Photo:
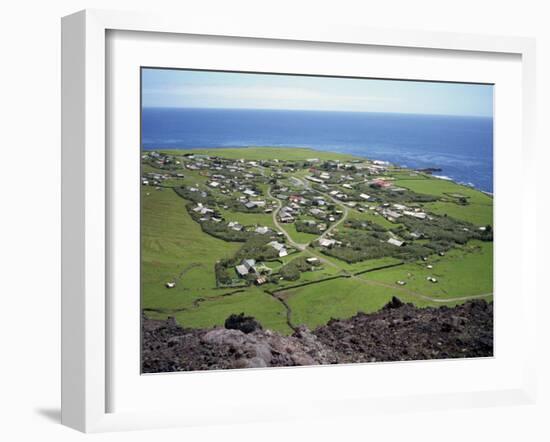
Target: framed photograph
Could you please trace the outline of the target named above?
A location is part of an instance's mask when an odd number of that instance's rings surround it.
[[[533,222],[536,192],[524,190],[533,158],[534,43],[532,39],[360,29],[217,24],[103,11],[85,11],[63,18],[63,329],[62,422],[83,432],[362,414],[383,410],[482,406],[533,401],[534,387],[532,320],[536,291],[527,267],[536,245],[527,240]]]

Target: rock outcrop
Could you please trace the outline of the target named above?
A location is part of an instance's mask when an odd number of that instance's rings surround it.
[[[417,308],[395,298],[378,312],[369,314],[360,313],[349,319],[333,320],[312,331],[301,325],[291,336],[284,336],[270,330],[266,330],[253,318],[233,314],[226,322],[226,327],[218,327],[211,329],[192,329],[179,326],[173,318],[163,321],[143,318],[142,369],[145,373],[179,371],[289,366],[346,363],[493,356],[493,305],[484,301],[471,301],[455,307]]]

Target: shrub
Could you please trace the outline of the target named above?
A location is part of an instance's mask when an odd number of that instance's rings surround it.
[[[215,265],[215,274],[217,283],[223,285],[227,285],[232,283],[232,278],[227,269],[223,264],[222,262],[217,262]]]
[[[292,263],[288,263],[280,269],[279,273],[283,278],[284,279],[288,281],[294,281],[299,279],[300,277],[300,271],[297,266]]]

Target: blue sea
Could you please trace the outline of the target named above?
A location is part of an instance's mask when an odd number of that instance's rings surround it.
[[[346,153],[371,159],[384,160],[397,165],[413,168],[439,168],[443,170],[434,174],[489,192],[493,192],[493,118],[379,113],[309,111],[220,109],[144,108],[142,112],[142,149],[206,148],[260,146],[307,147],[319,150]]]

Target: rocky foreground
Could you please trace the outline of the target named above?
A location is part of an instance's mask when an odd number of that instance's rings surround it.
[[[417,308],[411,304],[403,304],[397,297],[376,313],[366,314],[360,313],[350,319],[332,321],[312,331],[300,326],[292,336],[283,336],[270,330],[264,330],[259,323],[252,318],[234,314],[226,321],[225,326],[211,329],[189,329],[179,326],[173,318],[163,321],[142,318],[142,372],[148,373],[180,371],[308,365],[365,362],[484,357],[493,355],[493,304],[482,300],[471,301],[455,307]]]

